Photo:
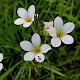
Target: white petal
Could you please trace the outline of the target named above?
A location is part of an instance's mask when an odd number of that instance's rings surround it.
[[[34,58],[34,54],[31,52],[27,52],[26,54],[25,52],[24,59],[26,61],[32,61]]]
[[[32,21],[34,21],[35,10],[35,6],[33,5],[32,5],[28,8],[28,12],[31,17],[32,17]]]
[[[0,71],[3,69],[3,65],[4,64],[0,63]]]
[[[14,24],[19,25],[24,23],[25,21],[21,18],[19,18],[15,20],[14,23]]]
[[[28,51],[32,51],[33,50],[33,46],[31,42],[27,41],[21,41],[20,44],[20,46],[23,50]]]
[[[53,28],[53,21],[49,21],[51,22],[43,22],[45,30],[46,29],[47,30],[51,28],[52,26]]]
[[[57,38],[52,38],[51,41],[52,46],[55,47],[59,47],[61,44],[61,40],[60,39],[56,37]]]
[[[27,11],[23,8],[18,8],[17,12],[18,16],[24,19],[27,17]]]
[[[33,35],[31,39],[32,42],[34,46],[40,46],[41,42],[41,40],[40,36],[36,33],[34,34]]]
[[[0,63],[3,59],[3,55],[4,54],[0,53]]]
[[[49,26],[53,27],[53,21],[50,21],[49,24]]]
[[[42,23],[46,26],[47,25],[48,27],[49,22],[44,22]]]
[[[48,31],[50,36],[55,37],[56,37],[56,29],[53,27],[51,27]]]
[[[57,29],[61,29],[63,26],[63,22],[62,18],[58,16],[58,18],[57,16],[54,20],[54,27]]]
[[[74,27],[74,23],[70,22],[66,22],[68,23],[65,23],[63,27],[63,30],[65,33],[69,33],[73,31]]]
[[[49,22],[43,22],[43,23],[45,27],[49,27]]]
[[[38,62],[43,62],[45,58],[45,56],[41,53],[36,55],[35,56],[35,60]]]
[[[27,28],[28,27],[33,23],[31,22],[27,22],[23,24],[23,27]]]
[[[43,53],[47,53],[50,49],[51,51],[51,46],[50,46],[47,44],[43,44],[41,47],[41,52]]]
[[[74,41],[73,37],[70,35],[66,35],[61,38],[61,39],[63,43],[68,44],[72,44]]]
[[[45,29],[48,30],[49,30],[50,26],[49,27],[49,22],[43,22],[44,26]]]

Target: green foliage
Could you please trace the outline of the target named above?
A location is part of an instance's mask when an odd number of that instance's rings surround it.
[[[4,68],[1,72],[0,70],[0,80],[38,80],[80,80],[80,0],[0,0],[0,52],[2,52],[4,56],[4,60],[2,62],[4,66]],[[56,16],[60,16],[63,18],[64,22],[64,23],[70,21],[74,22],[75,24],[75,28],[73,32],[71,34],[74,38],[75,40],[73,44],[71,45],[67,45],[63,44],[58,48],[54,48],[46,54],[45,53],[46,58],[44,62],[42,63],[38,63],[34,61],[32,62],[28,62],[22,61],[21,63],[18,61],[22,60],[25,53],[20,47],[20,41],[25,40],[30,40],[34,32],[36,32],[40,35],[42,39],[42,43],[47,42],[49,45],[50,43],[50,38],[43,40],[46,39],[42,36],[42,25],[39,23],[42,23],[42,21],[52,21]],[[35,20],[31,27],[27,28],[23,28],[22,25],[18,26],[14,25],[14,20],[18,18],[16,11],[17,11],[17,8],[22,7],[26,9],[28,9],[28,7],[32,4],[34,4],[36,8],[36,13],[40,14],[39,15],[39,18]]]
[[[7,78],[8,74],[10,74],[11,71],[17,66],[21,63],[21,61],[17,63],[13,66],[13,67],[8,70],[3,74],[0,76],[0,80],[4,80],[5,78],[6,76]]]

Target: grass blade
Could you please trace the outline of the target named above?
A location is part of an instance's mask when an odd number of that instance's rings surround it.
[[[0,80],[4,80],[5,78],[6,77],[7,77],[10,72],[23,61],[21,60],[20,62],[16,63],[13,67],[8,70],[3,74],[0,76]]]

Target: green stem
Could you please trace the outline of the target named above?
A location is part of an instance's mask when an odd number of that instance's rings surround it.
[[[34,33],[36,33],[35,29],[34,29],[32,25],[31,27]]]
[[[20,80],[22,80],[23,76],[26,66],[27,63],[25,62],[23,67],[23,71],[22,69]]]
[[[37,69],[35,65],[36,65],[32,60],[31,63],[34,67],[33,67],[38,76],[39,76],[38,70]]]
[[[31,65],[29,68],[29,73],[28,80],[32,80],[30,79],[31,77]]]
[[[45,36],[45,38],[44,45],[47,41],[47,36]]]

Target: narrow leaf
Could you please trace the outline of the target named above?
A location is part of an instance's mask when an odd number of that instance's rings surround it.
[[[23,61],[21,60],[20,62],[16,63],[13,67],[8,70],[3,74],[0,76],[0,80],[4,80],[5,78],[6,77],[7,77],[10,72]]]
[[[59,70],[53,69],[55,68],[51,65],[47,63],[42,63],[42,67],[52,72],[62,76],[65,77],[65,75],[58,71]]]

